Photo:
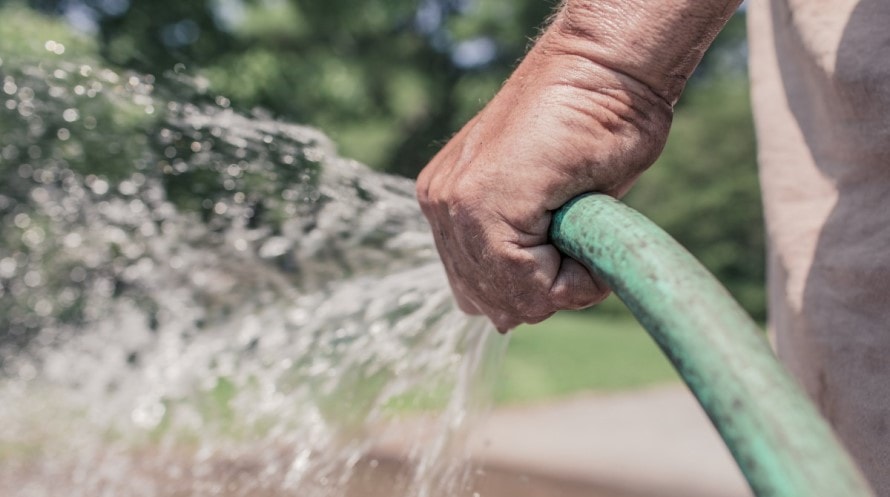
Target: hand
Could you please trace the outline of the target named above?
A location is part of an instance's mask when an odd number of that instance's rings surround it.
[[[608,295],[608,287],[577,262],[562,255],[547,241],[552,212],[577,195],[595,191],[620,197],[662,151],[672,115],[671,103],[640,81],[596,62],[573,50],[572,43],[563,43],[557,30],[551,29],[542,37],[494,99],[451,140],[422,171],[417,182],[418,201],[430,223],[457,302],[464,312],[487,315],[502,333],[523,322],[539,322],[561,309],[580,309],[597,303]]]

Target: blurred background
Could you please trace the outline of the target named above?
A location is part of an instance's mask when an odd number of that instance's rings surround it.
[[[555,2],[539,0],[186,0],[0,0],[0,56],[27,50],[32,40],[65,39],[66,49],[101,58],[107,66],[159,76],[153,80],[161,93],[170,80],[162,74],[187,74],[236,109],[264,113],[276,118],[319,128],[332,137],[342,156],[355,158],[378,170],[413,178],[440,146],[491,98],[520,59],[555,6]],[[763,232],[746,70],[745,12],[741,9],[713,45],[679,103],[670,139],[663,156],[626,199],[688,247],[726,286],[757,320],[765,319]],[[594,311],[562,314],[536,327],[541,333],[520,329],[514,336],[496,395],[500,401],[528,401],[589,389],[624,389],[672,379],[674,373],[619,303],[611,299]],[[181,186],[186,196],[194,192],[187,183]],[[564,367],[551,367],[557,359]]]

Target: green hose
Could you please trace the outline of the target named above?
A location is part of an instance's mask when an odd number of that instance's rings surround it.
[[[708,271],[672,238],[645,217],[607,195],[586,195],[569,202],[555,214],[550,234],[557,248],[579,261],[606,280],[667,355],[708,414],[758,497],[864,497],[873,495],[867,484],[824,420],[776,359],[758,327]]]

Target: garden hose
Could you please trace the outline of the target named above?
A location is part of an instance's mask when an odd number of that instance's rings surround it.
[[[664,231],[642,215],[608,195],[589,194],[572,200],[555,213],[551,229],[552,242],[564,253],[582,263],[606,281],[663,350],[701,404],[726,443],[757,497],[861,497],[874,496],[864,479],[817,410],[776,359],[760,329],[713,276],[694,257]]]

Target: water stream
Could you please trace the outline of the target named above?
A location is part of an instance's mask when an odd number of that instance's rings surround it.
[[[42,41],[47,56],[37,61],[0,52],[0,437],[0,494],[10,496],[270,496],[331,497],[375,494],[361,487],[378,464],[372,451],[376,440],[407,413],[426,408],[435,413],[437,429],[405,448],[409,458],[381,495],[472,495],[460,447],[461,435],[484,402],[483,379],[506,345],[482,320],[470,319],[455,310],[410,181],[377,173],[338,155],[331,141],[314,129],[233,111],[225,98],[208,93],[204,82],[175,71],[160,86],[154,77],[111,70],[88,58],[67,55],[61,42]]]

